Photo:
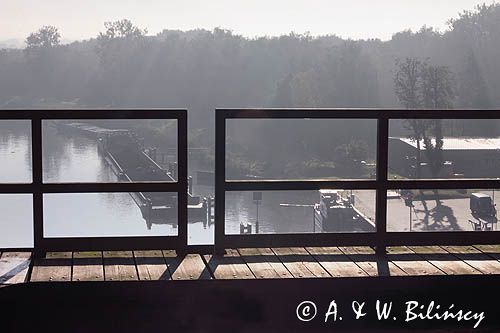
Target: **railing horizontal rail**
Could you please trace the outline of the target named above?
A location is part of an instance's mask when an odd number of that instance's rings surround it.
[[[176,109],[78,109],[74,110],[63,109],[59,110],[4,110],[0,111],[0,119],[28,119],[60,120],[93,119],[171,119],[183,119],[186,115],[186,110]]]
[[[226,183],[225,190],[228,191],[262,190],[270,189],[278,191],[279,190],[317,190],[330,187],[340,187],[344,189],[377,189],[378,181],[362,180],[357,181],[351,180],[318,180],[296,181],[278,181],[268,180],[266,181],[229,181]]]
[[[282,234],[278,235],[274,234],[227,235],[222,239],[218,239],[216,244],[217,248],[246,247],[292,247],[315,246],[332,246],[333,243],[337,246],[370,246],[374,247],[378,245],[378,238],[376,232],[366,233],[324,234],[319,233],[311,234]]]
[[[381,183],[378,181],[364,180],[337,180],[333,181],[323,180],[286,181],[280,180],[268,180],[264,181],[227,181],[225,189],[229,191],[262,190],[270,189],[275,190],[317,190],[330,187],[346,189],[373,190],[377,189]],[[500,180],[496,179],[462,179],[464,180],[451,179],[447,180],[443,179],[430,179],[428,180],[391,180],[384,183],[389,190],[402,189],[464,189],[468,188],[473,189],[500,189]]]
[[[229,119],[244,119],[285,118],[303,119],[307,118],[318,119],[332,118],[333,119],[496,119],[500,118],[500,110],[421,110],[417,109],[413,110],[389,109],[287,109],[250,109],[217,109],[217,113],[222,117]]]
[[[178,182],[152,183],[139,183],[71,183],[49,184],[43,184],[39,186],[32,184],[0,184],[0,193],[8,194],[9,193],[31,193],[40,188],[43,193],[99,193],[122,192],[177,192],[183,189],[181,187]]]
[[[388,189],[426,189],[430,190],[435,189],[496,189],[500,188],[500,180],[478,179],[465,179],[461,180],[453,179],[448,180],[416,180],[390,181],[386,184]]]
[[[121,236],[119,237],[70,237],[60,238],[58,237],[44,238],[34,251],[39,251],[40,248],[54,251],[74,251],[82,249],[86,251],[102,251],[104,247],[108,251],[143,250],[161,249],[165,247],[185,251],[186,245],[184,241],[180,237],[170,236],[168,240],[163,236],[149,236],[125,237]]]
[[[421,246],[444,245],[470,245],[493,244],[499,244],[499,234],[495,231],[485,232],[463,231],[433,232],[426,231],[424,232],[388,232],[386,236],[385,242],[387,246]]]

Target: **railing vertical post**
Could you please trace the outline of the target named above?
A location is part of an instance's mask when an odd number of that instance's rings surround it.
[[[215,246],[216,252],[223,252],[224,250],[225,220],[225,184],[226,176],[225,172],[226,148],[226,119],[224,111],[216,110],[216,115],[215,131],[216,135],[215,142]]]
[[[188,131],[187,116],[187,111],[177,118],[178,134],[178,158],[177,179],[179,187],[178,196],[178,235],[182,245],[178,252],[187,252],[188,242],[188,176],[187,178],[188,170],[188,163],[187,140]]]
[[[380,116],[377,121],[377,162],[376,173],[377,179],[376,202],[376,225],[377,241],[376,250],[377,254],[385,254],[387,233],[387,199],[388,177],[388,153],[389,121],[388,117]]]
[[[38,116],[33,116],[31,123],[32,151],[32,168],[33,196],[33,214],[34,250],[35,256],[39,257],[44,255],[46,250],[44,242],[44,232],[43,209],[43,191],[42,187],[43,179],[43,170],[42,151],[43,147],[42,140],[42,119]]]

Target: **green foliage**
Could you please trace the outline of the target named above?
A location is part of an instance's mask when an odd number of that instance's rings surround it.
[[[159,147],[169,147],[173,148],[176,147],[177,139],[177,126],[175,121],[165,120],[160,121],[152,120],[147,120],[145,121],[137,122],[132,128],[133,131],[146,140],[147,144],[152,146]]]
[[[426,130],[423,134],[423,141],[425,150],[429,164],[432,175],[435,178],[437,178],[442,167],[444,162],[442,149],[444,141],[443,142],[442,120],[438,119],[439,120],[426,120]]]
[[[427,109],[450,109],[453,107],[455,95],[454,86],[454,80],[453,75],[447,66],[433,66],[423,62],[421,70],[421,84],[422,106]]]
[[[460,106],[464,108],[480,108],[487,109],[491,107],[491,101],[487,89],[486,83],[476,57],[474,51],[470,50],[468,55],[465,58],[464,67],[459,76],[460,80],[459,90]]]
[[[92,39],[61,46],[59,33],[56,28],[42,29],[32,34],[27,49],[38,51],[30,53],[19,50],[0,50],[0,105],[36,106],[50,100],[52,105],[77,107],[114,108],[188,108],[190,115],[190,127],[196,136],[192,141],[205,146],[205,142],[213,142],[213,112],[216,107],[323,107],[327,108],[344,107],[390,108],[402,106],[409,109],[426,107],[447,108],[499,108],[500,101],[500,4],[482,6],[464,13],[450,22],[450,30],[441,33],[425,26],[417,32],[407,31],[396,33],[390,41],[370,40],[344,40],[334,35],[314,37],[307,34],[292,34],[276,37],[245,38],[228,30],[218,28],[211,31],[200,29],[188,31],[166,30],[155,36],[146,35],[146,31],[127,20],[106,23],[102,32]],[[280,143],[280,152],[262,152],[261,157],[307,161],[332,152],[332,147],[348,143],[356,130],[356,137],[371,144],[369,124],[360,129],[344,125],[334,127],[321,124],[296,129],[294,142],[280,142],[291,129],[286,126],[274,127],[268,137],[254,126],[256,146],[273,139]],[[499,130],[494,122],[484,122],[464,134],[495,134]],[[411,64],[413,60],[429,64],[426,81],[415,81],[411,77],[422,64]],[[315,133],[320,139],[307,146],[307,133]],[[409,66],[407,72],[396,73],[401,63]],[[423,82],[427,82],[425,98],[421,91]],[[417,129],[416,137],[422,139],[422,129]],[[196,129],[208,129],[200,136]],[[489,123],[490,127],[486,132],[482,129]],[[395,66],[395,59],[401,59]]]
[[[132,21],[125,19],[116,21],[112,22],[105,22],[104,25],[107,30],[103,33],[99,33],[98,39],[102,40],[123,39],[130,39],[141,38],[147,34],[147,29],[141,29],[133,25]]]
[[[395,93],[402,105],[409,109],[416,109],[420,108],[431,109],[449,109],[453,107],[455,95],[453,73],[445,66],[436,66],[430,65],[427,61],[423,61],[413,58],[407,58],[405,62],[396,62],[397,67],[394,82]],[[421,155],[420,150],[422,140],[427,158],[430,164],[431,171],[434,177],[438,176],[444,162],[442,153],[443,141],[443,137],[442,120],[430,120],[408,119],[404,121],[411,132],[410,138],[416,141],[417,145],[416,161],[417,165],[416,169],[417,171],[416,177],[420,178]]]
[[[406,58],[405,61],[396,60],[396,64],[397,68],[394,80],[394,89],[396,96],[403,107],[407,109],[418,109],[421,105],[421,98],[419,94],[419,84],[422,64],[421,61],[415,58]]]
[[[368,147],[366,143],[362,141],[358,140],[353,140],[348,143],[336,147],[334,155],[335,156],[335,160],[347,164],[360,162],[366,159],[368,155]]]
[[[61,36],[57,28],[53,26],[44,26],[36,32],[31,33],[26,39],[27,50],[32,50],[42,48],[50,48],[55,47],[59,45]]]
[[[417,109],[421,108],[432,109],[448,109],[453,107],[455,95],[455,91],[454,87],[455,83],[453,74],[447,66],[434,66],[429,64],[428,61],[422,61],[416,58],[406,58],[405,61],[396,60],[396,73],[394,79],[394,91],[401,105],[408,109]]]
[[[236,179],[244,177],[261,177],[266,169],[266,163],[264,162],[248,159],[248,157],[242,154],[234,154],[229,153],[227,159],[226,165],[227,169],[226,172],[228,177]]]

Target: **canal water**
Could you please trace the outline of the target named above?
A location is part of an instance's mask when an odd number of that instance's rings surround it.
[[[44,199],[44,227],[45,237],[153,236],[177,234],[177,223],[154,223],[149,227],[129,193],[77,193],[75,194],[45,194]],[[313,231],[313,207],[297,207],[292,205],[311,205],[318,201],[318,194],[314,191],[299,191],[295,192],[264,192],[261,202],[253,201],[253,192],[231,192],[226,197],[226,234],[240,234],[240,222],[253,224],[253,229],[258,222],[260,233],[292,233]],[[77,134],[62,133],[51,126],[43,125],[43,182],[116,182],[117,178],[98,150],[96,140]],[[31,183],[31,139],[29,122],[9,121],[0,121],[0,183]],[[29,247],[33,245],[32,214],[32,195],[20,195],[2,194],[0,198],[0,247]],[[191,219],[188,228],[189,244],[213,244],[214,234],[214,225],[205,221],[198,221]],[[197,178],[197,171],[209,171],[196,157],[190,155],[188,173],[193,176],[193,195],[214,196],[213,184],[201,184]]]

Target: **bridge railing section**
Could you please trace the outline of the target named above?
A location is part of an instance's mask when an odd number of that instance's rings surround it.
[[[489,208],[495,207],[495,189],[500,188],[500,155],[499,110],[417,110],[343,109],[216,109],[215,193],[217,201],[215,209],[215,243],[218,248],[239,247],[305,246],[374,246],[380,251],[391,245],[499,244],[494,213],[473,212],[471,197],[479,194],[490,198]],[[266,199],[277,209],[277,213],[269,215],[270,206],[265,204]],[[255,212],[251,205],[243,205],[243,201],[255,203]],[[297,219],[307,220],[304,225],[296,224]],[[269,219],[279,220],[278,225],[274,224]]]
[[[52,251],[150,249],[168,248],[184,251],[187,246],[187,190],[188,186],[187,167],[187,111],[164,109],[151,110],[132,109],[124,110],[7,110],[0,112],[0,121],[15,120],[31,123],[31,153],[27,152],[31,165],[30,175],[12,182],[0,180],[0,194],[32,196],[33,235],[33,247],[40,252]],[[140,156],[148,166],[133,165],[133,160],[123,164],[130,170],[123,170],[124,166],[119,164],[112,155],[101,156],[99,160],[86,161],[87,155],[83,154],[83,160],[76,159],[53,174],[51,173],[56,156],[49,156],[51,149],[62,149],[57,142],[53,143],[47,133],[57,127],[59,131],[72,130],[81,131],[83,135],[90,134],[94,143],[98,141],[100,146],[94,149],[106,149],[105,135],[98,134],[92,137],[95,128],[80,128],[82,123],[88,123],[89,119],[93,123],[159,121],[174,123],[171,127],[175,147],[170,148],[177,151],[175,172],[162,174],[164,168],[156,168],[152,152],[147,151],[135,137],[126,139],[133,141],[125,144],[139,147]],[[94,219],[91,211],[107,204],[95,199],[95,194],[106,194],[111,202],[119,196],[127,195],[127,202],[138,204],[149,230],[154,222],[154,217],[150,216],[154,211],[169,208],[169,218],[173,221],[169,232],[160,232],[122,233],[119,224],[128,220],[127,212],[114,212],[113,217],[117,223],[116,228],[93,234],[88,230],[100,223],[106,224],[100,215]],[[92,178],[85,174],[85,166],[92,163],[99,164],[107,163],[107,171],[113,169],[115,177]],[[117,154],[127,147],[117,147]],[[141,215],[138,209],[133,209],[135,213]],[[32,207],[17,207],[27,210]],[[84,165],[78,166],[78,161]],[[76,151],[82,148],[77,146]]]
[[[500,198],[495,192],[500,186],[500,146],[498,129],[500,110],[413,110],[307,109],[279,110],[275,109],[216,109],[216,167],[215,244],[217,248],[237,247],[370,245],[382,251],[388,245],[405,245],[498,244],[496,205]],[[38,251],[148,249],[168,248],[187,250],[187,110],[19,110],[0,112],[0,121],[17,120],[30,124],[31,149],[10,151],[14,157],[3,161],[30,161],[31,167],[12,182],[0,177],[0,196],[17,195],[22,197],[21,211],[18,215],[33,219],[33,244],[26,244],[26,248],[34,247]],[[119,119],[133,121],[157,119],[176,121],[176,170],[171,171],[172,178],[154,182],[149,178],[129,180],[123,177],[113,181],[91,180],[81,173],[72,178],[59,178],[46,174],[51,165],[45,150],[49,140],[44,135],[45,125],[52,122],[67,123],[92,120],[109,121]],[[161,193],[177,194],[177,225],[174,233],[151,236],[114,234],[94,235],[77,231],[67,235],[50,224],[68,212],[68,205],[94,193],[130,194],[136,202]],[[70,226],[75,215],[88,216],[84,202],[64,217]],[[210,246],[191,250],[212,250]]]

